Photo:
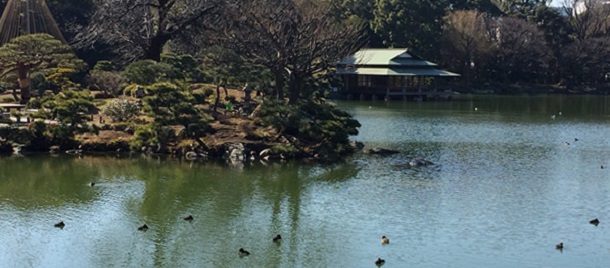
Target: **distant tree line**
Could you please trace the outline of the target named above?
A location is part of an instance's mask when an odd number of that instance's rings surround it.
[[[550,6],[552,1],[538,0],[380,0],[373,1],[356,0],[335,1],[338,13],[344,20],[360,20],[368,25],[369,47],[406,47],[428,59],[438,61],[444,67],[462,74],[461,82],[464,86],[473,87],[491,84],[527,84],[560,85],[579,90],[589,87],[605,87],[610,81],[610,61],[606,60],[610,54],[610,6],[599,0],[555,0],[563,2]]]
[[[201,65],[205,62],[235,62],[265,68],[264,74],[280,99],[285,94],[294,102],[302,91],[301,87],[319,70],[327,69],[335,58],[330,55],[342,56],[360,46],[377,47],[406,47],[422,57],[440,63],[443,67],[462,74],[461,83],[465,86],[478,86],[488,84],[529,84],[566,85],[574,88],[601,87],[610,80],[610,33],[610,6],[599,0],[561,0],[560,6],[551,6],[549,0],[253,0],[47,0],[48,5],[70,43],[80,57],[92,66],[99,60],[109,60],[120,66],[142,59],[160,60],[163,52],[192,55]],[[1,9],[7,0],[0,0]],[[245,71],[249,68],[236,68]]]

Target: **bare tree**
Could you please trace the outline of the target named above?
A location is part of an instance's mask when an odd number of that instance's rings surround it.
[[[488,14],[473,10],[469,11],[462,10],[451,13],[445,17],[443,33],[444,48],[442,52],[444,60],[462,73],[465,79],[466,85],[476,78],[478,71],[484,69],[496,50],[494,39],[493,21]]]
[[[593,85],[606,82],[607,78],[610,73],[610,62],[607,60],[610,55],[610,2],[603,0],[566,0],[563,4],[564,10],[573,12],[565,12],[569,17],[569,21],[573,31],[573,41],[566,49],[567,56],[570,60],[570,64],[566,64],[567,68],[567,72],[573,81],[579,81],[585,84]]]
[[[204,20],[217,16],[216,11],[220,9],[225,1],[219,0],[96,0],[97,9],[88,28],[84,29],[76,38],[77,45],[82,47],[95,46],[97,41],[111,45],[117,49],[117,54],[134,59],[141,58],[159,61],[164,47],[168,42],[181,34],[185,34],[201,26]]]
[[[610,2],[602,0],[564,0],[563,7],[567,14],[572,27],[574,31],[574,37],[578,40],[585,40],[589,38],[599,37],[608,34],[610,31]]]
[[[289,103],[295,103],[303,92],[305,85],[312,81],[315,75],[329,71],[339,60],[353,53],[363,45],[363,28],[361,24],[350,24],[338,21],[332,12],[328,2],[323,0],[241,0],[227,9],[228,13],[227,19],[221,27],[221,33],[220,40],[224,46],[231,48],[240,54],[248,61],[256,65],[261,65],[270,69],[274,76],[276,97],[281,100],[285,98],[284,90],[288,88],[289,98]]]
[[[545,78],[545,73],[548,67],[548,62],[550,54],[543,31],[539,29],[535,23],[512,17],[504,17],[497,20],[496,36],[498,49],[496,64],[499,78],[503,78],[506,81],[540,82],[535,79]]]

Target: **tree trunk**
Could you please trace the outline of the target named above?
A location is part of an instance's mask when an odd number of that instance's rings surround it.
[[[284,85],[284,79],[285,81],[284,75],[280,72],[282,71],[276,71],[275,74],[275,93],[278,100],[283,100],[284,98],[284,93],[283,89]]]
[[[153,60],[159,62],[160,60],[161,55],[163,51],[163,48],[168,41],[169,41],[170,37],[169,35],[158,35],[156,36],[150,40],[149,46],[145,49],[145,58]]]
[[[31,96],[30,82],[29,75],[29,68],[21,63],[20,62],[17,66],[18,76],[18,80],[20,89],[21,97],[20,103],[25,104],[30,100]]]
[[[295,104],[299,100],[300,94],[300,90],[302,83],[301,78],[297,75],[291,75],[291,77],[289,89],[289,104]]]
[[[220,84],[218,84],[216,88],[216,96],[213,109],[214,112],[217,112],[217,108],[219,104],[220,98]]]

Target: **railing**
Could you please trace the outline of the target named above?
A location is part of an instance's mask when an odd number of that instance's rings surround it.
[[[399,95],[420,95],[428,93],[435,92],[436,90],[432,88],[428,87],[421,88],[415,87],[402,87],[398,88],[378,87],[358,87],[350,89],[351,93],[375,94],[383,94],[392,96]]]

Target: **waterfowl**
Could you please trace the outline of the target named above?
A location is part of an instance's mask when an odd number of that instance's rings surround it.
[[[564,247],[562,242],[556,245],[556,249],[560,250],[564,249],[562,248]]]
[[[139,231],[146,231],[150,228],[145,224],[139,227],[138,228]]]
[[[65,223],[63,221],[59,221],[61,222],[54,224],[54,227],[61,228],[65,227]]]
[[[569,146],[570,144],[570,143],[566,141],[565,144],[565,145]]]
[[[588,222],[591,224],[596,226],[601,222],[596,218],[590,221]]]
[[[389,238],[385,237],[387,236],[382,236],[381,240],[381,244],[389,244],[390,242]]]
[[[580,140],[578,138],[574,138],[575,143],[576,142]]]
[[[385,260],[380,258],[378,258],[375,262],[376,265],[380,266],[384,264],[385,262]]]
[[[282,238],[281,235],[277,234],[279,235],[277,235],[273,238],[273,242],[280,242]]]
[[[189,215],[189,216],[182,218],[187,221],[192,221],[194,219],[192,215]]]
[[[95,182],[90,182],[89,185],[91,187],[95,186]]]
[[[250,255],[250,252],[242,248],[239,249],[239,254],[243,256],[247,256]]]

